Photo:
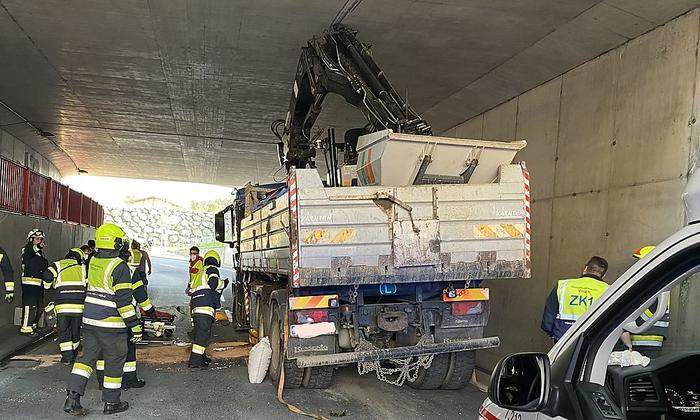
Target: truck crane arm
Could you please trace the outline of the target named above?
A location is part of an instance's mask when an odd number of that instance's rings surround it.
[[[280,161],[288,168],[292,166],[302,168],[308,166],[313,167],[317,147],[311,134],[315,121],[321,112],[324,99],[328,93],[334,93],[343,97],[349,104],[360,109],[368,123],[365,128],[347,130],[344,149],[347,163],[357,158],[355,148],[358,136],[364,133],[387,129],[397,132],[425,135],[432,135],[431,126],[413,110],[392,86],[371,55],[370,47],[357,39],[355,31],[342,24],[335,24],[319,37],[314,37],[302,48],[286,120],[274,121],[271,128],[280,141],[279,146]],[[279,132],[283,123],[284,131]]]

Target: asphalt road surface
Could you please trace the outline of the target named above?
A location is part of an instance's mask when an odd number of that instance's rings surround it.
[[[249,384],[246,359],[238,359],[231,361],[215,361],[208,371],[191,370],[182,364],[160,365],[139,364],[139,376],[147,381],[145,389],[124,391],[121,397],[132,405],[130,410],[112,418],[136,418],[155,417],[185,419],[241,419],[304,418],[291,414],[276,398],[276,390],[269,381],[259,384]],[[405,385],[401,388],[381,382],[372,374],[359,376],[354,365],[340,369],[331,388],[324,390],[285,390],[285,399],[310,413],[319,413],[329,418],[366,419],[421,419],[426,418],[473,419],[478,416],[478,407],[486,395],[472,387],[458,391],[417,391]],[[0,418],[27,418],[40,419],[71,418],[62,412],[62,405],[65,398],[65,382],[71,367],[58,364],[56,356],[43,363],[29,360],[58,354],[58,344],[54,339],[26,352],[0,366]],[[189,299],[183,293],[187,279],[187,261],[153,258],[154,265],[148,288],[155,305],[160,307],[186,305]],[[102,417],[100,397],[95,381],[92,377],[82,404],[90,411],[89,418]],[[222,275],[232,278],[230,270]],[[230,303],[230,291],[225,300]]]

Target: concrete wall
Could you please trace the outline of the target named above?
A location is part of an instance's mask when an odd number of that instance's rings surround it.
[[[25,166],[39,173],[60,181],[61,177],[59,170],[50,160],[40,154],[35,150],[18,139],[6,131],[0,129],[0,156]]]
[[[15,301],[10,305],[0,302],[0,326],[13,322],[14,307],[21,306],[21,288],[20,281],[21,271],[20,252],[26,241],[27,234],[31,229],[38,228],[43,230],[46,236],[46,242],[45,255],[50,262],[63,258],[69,249],[86,243],[88,239],[94,238],[94,229],[86,227],[4,212],[0,210],[0,244],[10,256],[12,265],[15,272]],[[0,288],[4,293],[4,282]]]
[[[532,177],[532,279],[511,282],[491,282],[493,306],[488,333],[500,335],[503,343],[499,349],[481,352],[476,360],[480,368],[489,369],[505,354],[517,351],[546,350],[552,345],[539,327],[543,305],[547,295],[557,280],[577,276],[590,255],[602,255],[612,264],[607,279],[611,282],[632,263],[631,252],[637,247],[658,242],[682,226],[683,218],[680,195],[698,149],[698,76],[699,13],[697,9],[669,23],[449,130],[445,134],[450,136],[504,139],[526,139],[529,146],[515,159],[527,161]],[[695,294],[700,298],[700,286],[695,285]]]

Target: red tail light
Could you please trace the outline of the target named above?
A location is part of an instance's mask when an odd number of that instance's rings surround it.
[[[453,302],[451,305],[451,311],[453,316],[462,316],[480,314],[483,310],[482,306],[482,302],[478,301],[461,301],[459,302]]]
[[[297,324],[303,324],[323,322],[329,322],[329,315],[327,310],[315,309],[309,310],[300,310],[294,311],[295,319]]]

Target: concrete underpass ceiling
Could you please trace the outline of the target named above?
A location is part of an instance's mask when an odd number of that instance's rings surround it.
[[[278,167],[274,142],[268,124],[286,113],[300,46],[325,28],[345,0],[265,0],[245,1],[125,0],[115,1],[75,0],[0,0],[0,100],[15,110],[20,117],[0,107],[0,126],[50,158],[64,175],[74,174],[77,166],[93,174],[238,185],[250,180],[267,181]],[[366,0],[345,22],[360,30],[360,39],[373,45],[374,55],[400,93],[408,89],[410,102],[439,132],[480,113],[637,36],[699,5],[700,0],[532,0],[524,1],[502,0]],[[330,100],[317,126],[349,127],[362,125],[361,115],[338,100]],[[52,139],[39,136],[21,118],[55,135]]]

